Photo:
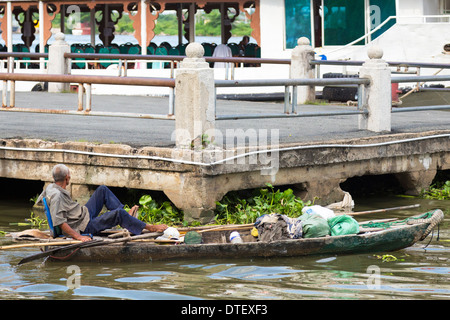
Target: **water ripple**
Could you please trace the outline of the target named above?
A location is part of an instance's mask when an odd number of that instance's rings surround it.
[[[300,272],[305,272],[301,270],[294,270],[288,267],[272,267],[250,266],[239,266],[235,267],[230,268],[208,276],[213,279],[220,279],[233,278],[243,280],[261,280],[276,279],[288,277]]]

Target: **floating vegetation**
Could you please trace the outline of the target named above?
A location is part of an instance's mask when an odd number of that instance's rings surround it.
[[[243,196],[237,192],[231,192],[224,197],[221,201],[216,202],[215,219],[217,224],[246,224],[255,222],[257,218],[265,214],[277,213],[293,217],[299,216],[303,207],[311,205],[311,201],[303,202],[300,197],[295,196],[292,189],[287,189],[283,191],[276,189],[270,184],[266,184],[266,188],[257,189],[253,190],[252,195],[247,197]],[[179,224],[187,225],[183,220],[183,212],[178,210],[170,201],[158,202],[149,195],[145,195],[140,198],[139,219],[150,224],[156,224],[161,223],[170,225]]]
[[[216,221],[221,224],[246,224],[255,222],[257,218],[265,214],[277,213],[293,217],[299,217],[304,206],[312,205],[310,201],[305,203],[299,197],[295,196],[292,189],[287,189],[283,191],[274,188],[271,184],[267,183],[265,188],[255,190],[253,196],[249,197],[245,199],[241,199],[237,193],[232,193],[224,197],[221,202],[216,202]]]
[[[384,255],[374,255],[374,257],[380,260],[382,260],[383,264],[385,262],[404,261],[406,260],[404,259],[400,259],[394,256],[395,255],[386,254]]]
[[[438,183],[434,184],[427,189],[423,190],[421,194],[421,197],[425,199],[440,200],[450,200],[450,180],[443,183]]]

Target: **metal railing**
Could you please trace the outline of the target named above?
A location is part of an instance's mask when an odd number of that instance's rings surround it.
[[[90,64],[116,64],[118,67],[118,76],[127,77],[130,64],[143,63],[153,63],[157,62],[170,64],[170,68],[157,68],[160,69],[170,69],[170,78],[174,78],[174,71],[186,56],[176,55],[149,55],[127,54],[110,54],[88,53],[67,53],[63,55],[67,59],[71,59],[71,65],[78,64],[84,64],[84,69],[87,69]],[[213,64],[217,62],[225,63],[225,79],[235,79],[235,69],[246,64],[254,66],[259,66],[263,64],[278,64],[289,65],[292,61],[288,59],[254,58],[248,57],[204,57],[207,62]],[[0,53],[0,60],[6,60],[7,65],[6,69],[13,73],[11,66],[14,66],[17,70],[21,66],[25,66],[25,70],[32,64],[42,63],[45,65],[48,61],[43,59],[48,59],[48,53],[37,53],[14,52],[10,53]],[[5,61],[1,65],[1,69],[5,69]]]
[[[395,77],[391,78],[391,83],[396,83],[415,82],[422,83],[434,81],[450,81],[450,75],[440,75],[442,76],[435,75],[430,76],[413,76]],[[406,112],[424,111],[433,110],[450,110],[450,105],[435,105],[433,106],[407,107],[397,108],[393,108],[391,112],[393,113]],[[450,68],[450,66],[447,67]]]
[[[174,120],[174,92],[175,82],[172,69],[170,78],[127,77],[126,73],[115,76],[61,75],[11,73],[0,73],[0,78],[3,82],[2,99],[2,111],[35,112],[74,114],[129,117]],[[369,85],[369,79],[359,78],[332,78],[322,79],[271,79],[249,80],[215,80],[215,88],[234,87],[284,87],[284,110],[278,114],[254,114],[216,115],[216,120],[305,117],[339,115],[356,115],[367,114],[365,96],[363,92],[365,86]],[[147,86],[163,86],[170,88],[169,101],[169,110],[167,115],[96,112],[92,112],[92,84],[130,85]],[[15,81],[26,81],[78,83],[78,107],[76,111],[21,108],[15,108]],[[356,110],[348,110],[337,112],[323,112],[303,113],[298,111],[297,100],[298,86],[311,86],[318,87],[333,85],[358,85],[358,105]],[[118,60],[119,65],[126,67],[129,61],[171,61],[171,69],[186,56],[131,55],[121,54],[94,54],[66,53],[64,58],[71,59],[84,58],[93,61],[102,61],[102,59]],[[291,59],[267,59],[238,57],[222,58],[205,57],[206,62],[222,62],[229,63],[233,66],[238,63],[255,63],[291,64]],[[405,68],[402,73],[420,74],[420,68],[450,69],[450,64],[398,62],[387,62],[390,67]],[[392,77],[392,83],[403,83],[414,82],[419,84],[431,81],[450,81],[450,76],[422,76]],[[311,65],[318,67],[322,65],[347,66],[361,66],[365,61],[351,61],[311,60]],[[49,54],[31,53],[0,53],[0,58],[7,59],[9,64],[13,63],[13,58],[27,57],[38,59],[46,58]],[[426,107],[393,109],[393,112],[400,112],[449,109],[449,106],[430,106]],[[7,106],[7,81],[10,81],[10,99],[9,106]],[[84,93],[86,93],[86,110],[83,105]],[[409,68],[419,68],[416,72],[409,71]]]
[[[139,86],[153,86],[175,88],[175,80],[163,78],[133,77],[95,76],[73,75],[64,75],[16,73],[0,73],[0,80],[3,81],[2,100],[2,105],[0,111],[59,114],[101,116],[138,118],[168,120],[174,120],[174,99],[169,99],[169,110],[167,114],[143,114],[119,112],[92,111],[92,84],[126,85]],[[78,103],[77,110],[62,110],[50,109],[28,108],[19,108],[15,106],[15,81],[37,81],[67,83],[78,83]],[[7,104],[8,82],[10,82],[9,99],[9,105]],[[84,93],[86,93],[86,108],[84,108]]]
[[[48,58],[48,53],[38,53],[16,52],[0,52],[0,60],[4,60],[0,64],[0,70],[5,70],[5,68],[7,72],[14,72],[14,69],[20,69],[20,65],[24,65],[27,70],[29,65],[36,64],[45,63],[43,59]]]
[[[415,87],[410,91],[401,97],[398,98],[402,99],[413,92],[426,91],[445,91],[449,92],[450,88],[425,88],[421,86],[427,82],[431,82],[450,81],[450,76],[446,75],[436,75],[444,69],[450,69],[450,64],[438,63],[410,62],[386,61],[387,65],[391,67],[398,68],[390,73],[395,74],[413,74],[416,76],[410,76],[394,77],[391,79],[391,83],[415,83]],[[319,69],[321,65],[340,66],[363,66],[364,61],[325,60],[324,60],[313,60],[309,63]],[[423,111],[430,110],[446,110],[450,109],[450,106],[446,105],[437,105],[435,106],[405,107],[392,109],[392,113],[403,112]],[[420,75],[422,69],[437,69],[439,70],[432,75],[424,76]],[[416,71],[411,71],[410,68],[416,68]],[[321,72],[317,70],[316,74]],[[404,71],[400,71],[402,67]]]
[[[177,66],[186,56],[179,56],[112,54],[64,53],[65,59],[69,59],[69,64],[97,62],[97,63],[112,62],[117,63],[119,67],[118,76],[67,75],[53,75],[42,73],[38,74],[24,73],[14,73],[14,65],[38,63],[48,63],[49,54],[45,53],[8,52],[0,54],[0,59],[6,60],[2,63],[2,69],[6,69],[7,73],[0,73],[0,79],[3,83],[1,111],[62,114],[102,116],[136,117],[141,118],[174,120],[174,89],[175,85],[174,70]],[[167,115],[145,114],[119,113],[92,111],[92,84],[130,85],[149,86],[163,86],[169,88],[169,110]],[[78,106],[77,111],[33,108],[21,108],[15,106],[15,81],[56,82],[78,84]],[[139,61],[144,63],[156,61],[170,63],[170,78],[127,77],[128,63],[135,63]],[[291,64],[291,59],[273,59],[238,57],[223,58],[219,57],[204,57],[207,63],[221,62],[226,63],[226,80],[231,70],[231,79],[234,79],[234,72],[236,65],[243,64],[259,65],[264,64],[280,64],[287,65]],[[86,108],[84,108],[84,95],[86,95]],[[9,83],[9,106],[8,103],[8,81]]]
[[[337,115],[360,115],[368,113],[365,107],[366,103],[364,100],[365,95],[363,94],[364,86],[369,84],[371,80],[364,78],[337,78],[333,79],[301,79],[253,80],[215,80],[215,88],[226,87],[244,87],[267,86],[285,86],[284,105],[284,113],[274,114],[251,114],[229,115],[216,115],[216,120],[230,120],[245,119],[268,118],[281,118],[304,117],[326,116]],[[338,85],[348,85],[351,84],[358,85],[358,105],[356,110],[350,110],[335,112],[323,112],[305,113],[299,112],[297,104],[297,94],[298,86],[315,86]],[[289,105],[290,91],[292,90],[291,102]]]
[[[404,67],[427,68],[450,69],[450,64],[429,63],[415,62],[407,62],[385,61],[391,67]],[[345,66],[362,66],[366,61],[348,60],[313,60],[309,63],[316,66],[324,65]]]
[[[102,54],[70,53],[66,53],[64,58],[72,59],[72,63],[85,63],[86,67],[90,63],[113,63],[118,64],[118,76],[127,76],[128,68],[128,64],[137,62],[150,63],[157,61],[170,63],[170,77],[174,78],[174,71],[177,67],[179,62],[183,60],[187,56],[171,55],[144,55],[122,54]],[[225,63],[225,80],[229,78],[233,80],[235,75],[235,69],[237,65],[248,64],[252,65],[271,64],[285,64],[289,65],[292,61],[288,59],[250,58],[242,57],[204,57],[207,63],[211,63],[220,62]],[[85,59],[81,60],[73,61],[73,59]]]
[[[329,78],[323,79],[320,78],[316,79],[284,79],[270,80],[266,79],[256,80],[215,80],[215,88],[226,87],[244,87],[267,86],[284,86],[284,109],[283,113],[271,114],[250,114],[228,115],[216,115],[216,120],[233,120],[242,119],[275,118],[308,117],[339,115],[358,115],[367,114],[365,96],[363,93],[364,87],[370,83],[370,79],[360,78]],[[298,112],[297,99],[298,86],[309,86],[320,87],[334,85],[358,85],[358,91],[357,95],[358,101],[356,110],[350,110],[335,112],[310,112],[306,113]],[[417,83],[417,88],[419,88],[421,83],[433,81],[450,81],[450,76],[440,76],[436,75],[428,76],[420,76],[420,72],[421,68],[425,68],[450,69],[450,64],[425,63],[405,62],[392,62],[387,62],[390,67],[396,67],[398,70],[391,73],[410,74],[416,74],[416,76],[407,76],[391,78],[391,83]],[[325,60],[313,60],[309,63],[314,66],[326,65],[343,66],[362,66],[365,61],[347,61]],[[432,110],[445,110],[450,109],[449,105],[439,105],[434,106],[399,108],[392,109],[392,113],[403,112],[408,112]],[[409,68],[417,68],[417,71],[410,71]],[[404,72],[399,69],[404,67]],[[439,88],[435,90],[444,90]]]

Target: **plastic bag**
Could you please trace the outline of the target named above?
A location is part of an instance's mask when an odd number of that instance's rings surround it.
[[[351,216],[345,215],[338,215],[340,216],[333,217],[329,219],[328,220],[328,224],[330,228],[331,235],[334,236],[342,235],[355,234],[359,233],[359,225],[357,221],[353,218]]]
[[[330,228],[327,221],[319,215],[315,214],[304,214],[299,218],[302,222],[303,238],[311,238],[322,237],[326,236],[330,234]]]
[[[327,219],[328,219],[335,216],[333,210],[317,205],[312,205],[314,206],[309,206],[305,207],[302,209],[302,213],[311,214],[317,214],[326,220]]]

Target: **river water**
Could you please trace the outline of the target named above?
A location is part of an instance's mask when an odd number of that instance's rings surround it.
[[[275,259],[203,260],[186,260],[140,263],[90,263],[54,262],[38,260],[20,266],[16,265],[22,258],[40,252],[36,249],[0,250],[0,299],[128,299],[132,300],[151,299],[258,299],[262,300],[279,299],[428,299],[450,299],[450,269],[449,265],[450,249],[450,201],[435,201],[392,197],[356,200],[355,211],[361,211],[420,203],[420,209],[359,216],[358,221],[390,217],[404,217],[441,207],[445,213],[445,221],[440,225],[439,236],[441,241],[437,241],[437,233],[412,247],[394,252],[382,252],[374,254],[312,256],[308,257]],[[0,230],[10,232],[28,228],[10,224],[10,222],[20,222],[30,216],[30,202],[10,200],[0,200]],[[0,245],[9,243],[8,238],[0,237]],[[392,255],[390,262],[380,258],[385,255]]]

